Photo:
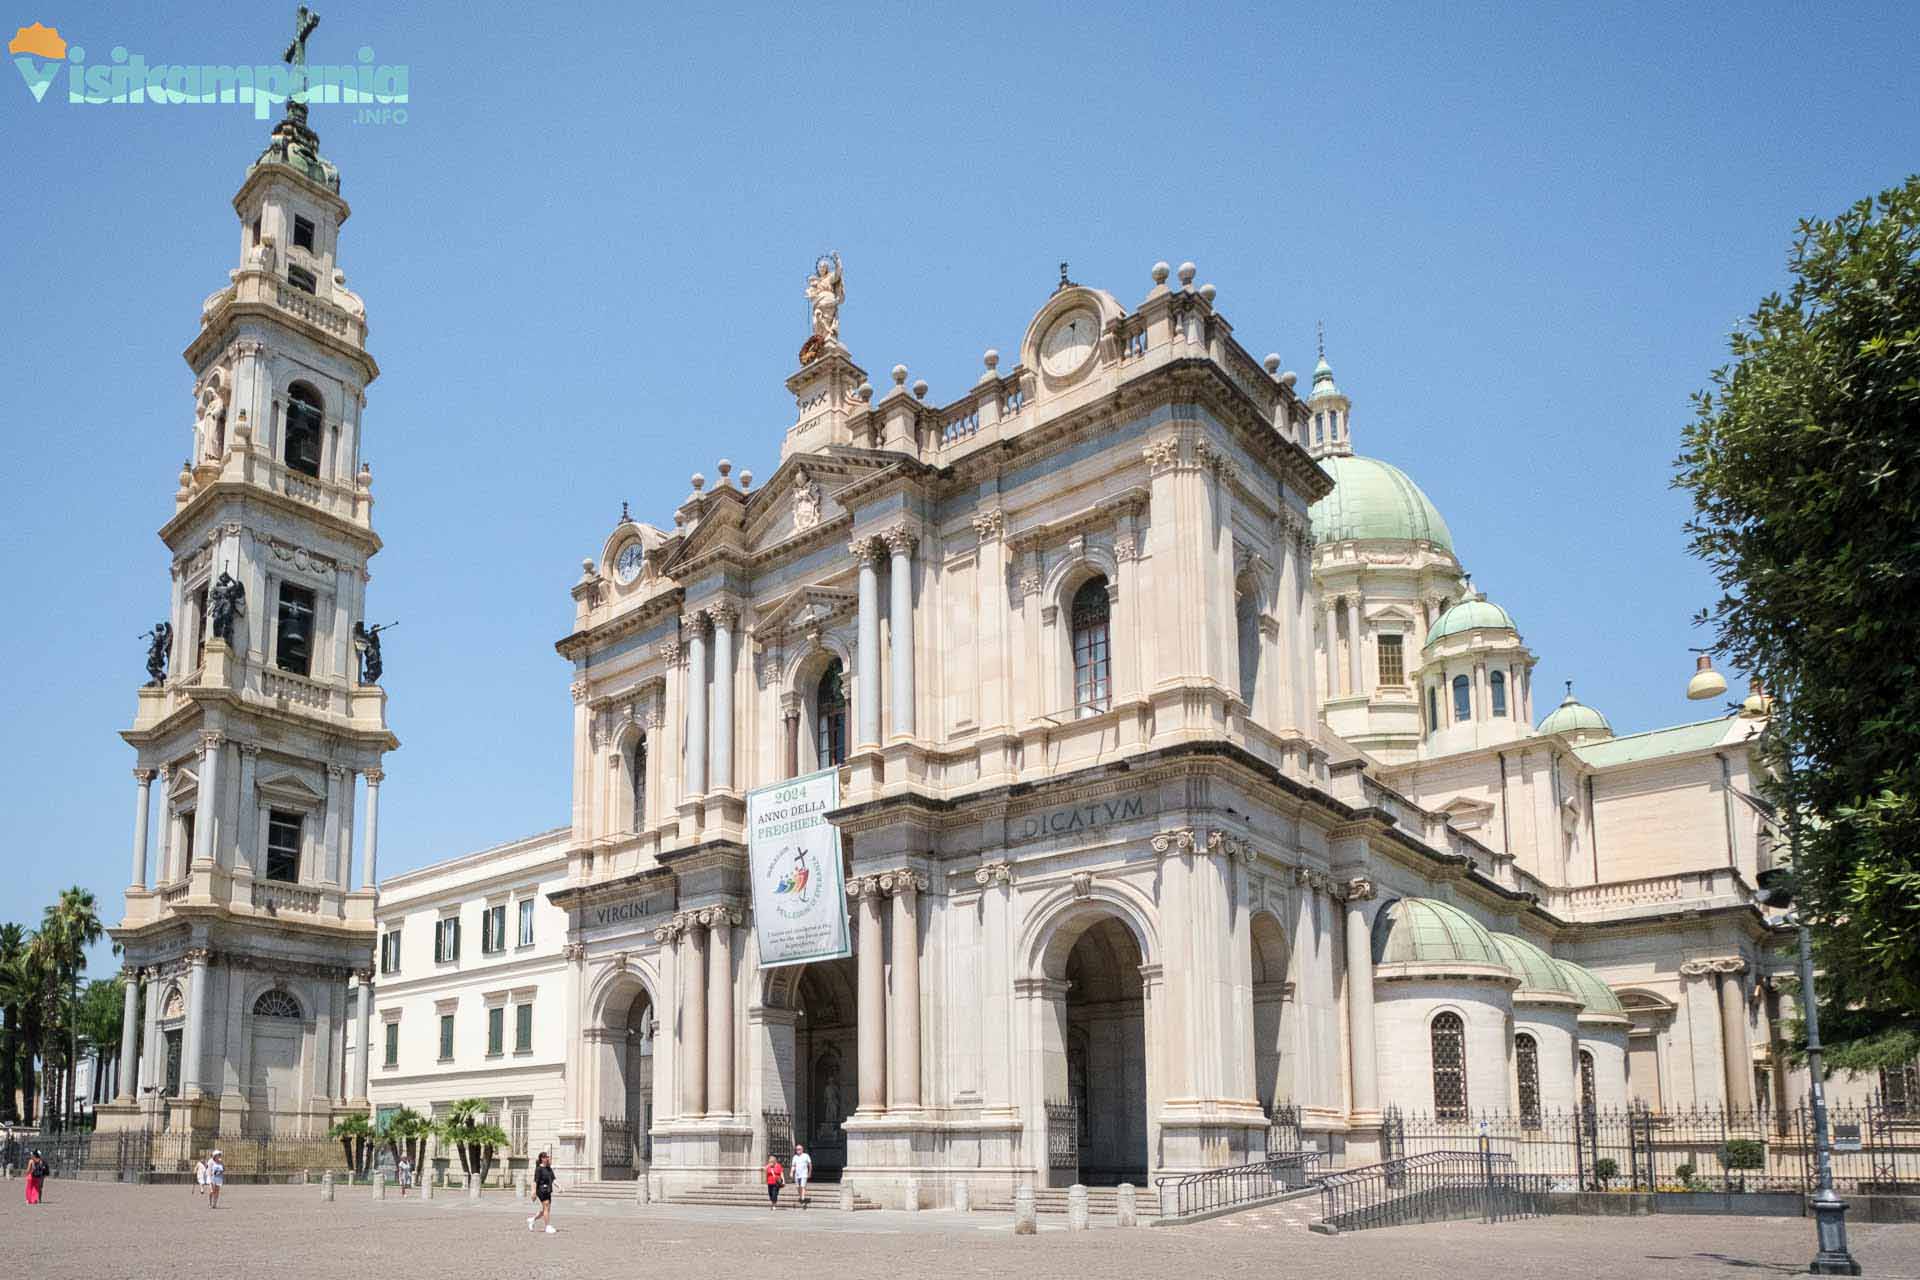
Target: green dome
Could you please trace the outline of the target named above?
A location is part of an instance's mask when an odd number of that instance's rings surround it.
[[[1503,608],[1480,597],[1458,601],[1443,613],[1429,633],[1426,645],[1430,647],[1445,637],[1478,629],[1504,629],[1517,632],[1517,628],[1510,615]]]
[[[1317,399],[1327,396],[1342,395],[1334,381],[1332,371],[1325,357],[1321,355],[1315,368],[1313,376],[1312,389],[1309,400]]]
[[[1618,998],[1599,977],[1584,967],[1566,960],[1555,960],[1585,1007],[1583,1016],[1609,1018],[1627,1021],[1628,1015]]]
[[[1376,915],[1372,929],[1372,945],[1375,964],[1435,964],[1466,963],[1508,969],[1490,932],[1460,910],[1444,902],[1420,898],[1402,898],[1384,905]]]
[[[1420,489],[1403,471],[1377,459],[1351,455],[1323,457],[1321,465],[1335,482],[1333,491],[1310,508],[1312,533],[1316,544],[1358,539],[1430,542],[1452,553],[1451,535],[1441,515]]]
[[[1562,733],[1594,732],[1612,736],[1612,730],[1606,718],[1598,711],[1581,703],[1569,692],[1556,709],[1539,723],[1538,732],[1544,735]]]
[[[1576,1000],[1580,998],[1571,981],[1554,958],[1534,944],[1516,936],[1504,933],[1493,933],[1492,938],[1507,967],[1521,980],[1518,998],[1530,994]]]

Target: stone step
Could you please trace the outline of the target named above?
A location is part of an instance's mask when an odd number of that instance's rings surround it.
[[[1035,1208],[1037,1213],[1064,1215],[1067,1211],[1068,1188],[1035,1188]],[[1089,1187],[1088,1192],[1089,1214],[1110,1216],[1117,1213],[1118,1190],[1110,1187]],[[1158,1190],[1140,1187],[1136,1192],[1136,1211],[1141,1218],[1157,1217],[1160,1212]],[[976,1199],[972,1207],[979,1212],[1013,1213],[1013,1203],[1010,1196],[996,1195]]]
[[[760,1208],[767,1204],[764,1184],[713,1184],[675,1193],[667,1198],[671,1204]],[[841,1198],[839,1187],[816,1184],[809,1188],[809,1201],[812,1209],[838,1210]],[[797,1210],[801,1207],[794,1187],[784,1189],[777,1207],[782,1210]],[[882,1206],[856,1192],[853,1203],[856,1211],[878,1210]]]

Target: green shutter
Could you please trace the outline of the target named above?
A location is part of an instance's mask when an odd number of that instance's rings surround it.
[[[522,1004],[516,1007],[516,1035],[515,1046],[516,1052],[531,1052],[533,1010],[531,1004]]]
[[[454,1015],[442,1015],[440,1030],[440,1057],[444,1060],[451,1059],[454,1055]]]
[[[503,1052],[504,1042],[504,1007],[496,1006],[488,1009],[488,1031],[487,1052],[489,1056],[497,1056]]]

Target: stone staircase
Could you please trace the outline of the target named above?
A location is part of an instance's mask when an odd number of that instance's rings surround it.
[[[666,1201],[675,1205],[702,1205],[724,1207],[765,1209],[767,1202],[764,1183],[733,1183],[729,1184],[712,1184],[674,1193]],[[841,1203],[841,1187],[836,1184],[813,1183],[809,1188],[810,1211],[838,1211]],[[783,1189],[778,1206],[780,1210],[799,1210],[797,1187],[789,1186]],[[879,1210],[879,1204],[856,1193],[852,1199],[855,1211]]]
[[[1034,1192],[1036,1213],[1066,1215],[1068,1189],[1063,1187],[1035,1187]],[[1117,1215],[1118,1190],[1112,1187],[1088,1187],[1087,1194],[1089,1215],[1093,1217]],[[1138,1187],[1135,1192],[1137,1213],[1142,1222],[1159,1217],[1160,1207],[1158,1190],[1150,1187]],[[995,1195],[975,1199],[973,1206],[974,1211],[1011,1214],[1014,1207],[1010,1195]]]
[[[612,1180],[572,1182],[562,1185],[557,1193],[560,1198],[627,1203],[636,1203],[639,1192],[638,1180]]]

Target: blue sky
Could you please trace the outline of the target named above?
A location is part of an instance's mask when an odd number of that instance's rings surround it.
[[[1623,732],[1685,720],[1691,617],[1713,586],[1684,550],[1685,497],[1667,487],[1679,431],[1737,319],[1781,284],[1793,224],[1893,184],[1915,167],[1920,11],[1911,6],[1165,5],[765,8],[326,3],[313,60],[346,62],[362,44],[411,71],[405,124],[353,124],[350,107],[315,107],[313,119],[353,206],[340,261],[367,303],[381,376],[365,411],[381,536],[368,612],[403,624],[385,639],[391,719],[402,741],[383,791],[382,868],[392,872],[565,821],[568,803],[568,669],[551,647],[570,622],[569,586],[626,501],[657,523],[719,457],[769,475],[793,407],[782,385],[806,330],[801,281],[816,252],[837,248],[848,265],[843,337],[875,378],[902,361],[945,402],[975,379],[984,347],[1012,350],[1067,259],[1075,278],[1138,301],[1154,260],[1194,260],[1247,348],[1310,371],[1316,320],[1353,409],[1356,448],[1406,468],[1440,506],[1475,582],[1512,611],[1536,653],[1542,714],[1566,677]],[[0,536],[13,602],[0,641],[6,691],[0,765],[10,874],[0,881],[0,919],[31,920],[64,884],[87,884],[116,919],[129,861],[132,752],[118,741],[144,674],[139,633],[167,610],[167,555],[156,538],[191,434],[191,380],[179,355],[237,253],[231,197],[269,132],[244,106],[80,106],[0,72],[0,276],[10,284],[0,414],[8,445]],[[293,8],[177,3],[164,9],[37,0],[4,25],[48,22],[100,64],[118,44],[154,62],[270,62],[289,38]]]

